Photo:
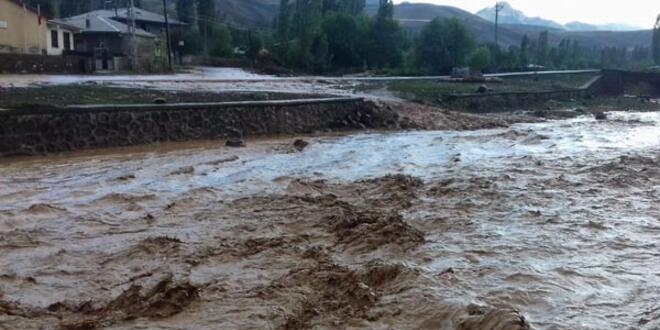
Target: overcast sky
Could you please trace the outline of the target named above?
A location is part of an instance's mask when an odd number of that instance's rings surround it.
[[[531,17],[539,16],[547,19],[551,19],[560,23],[567,23],[573,21],[595,24],[614,23],[623,23],[643,27],[652,27],[658,14],[660,14],[660,0],[629,0],[623,1],[601,0],[510,0],[509,3],[515,8],[521,10]],[[421,2],[458,7],[473,12],[495,4],[495,0],[395,0],[396,3],[406,2]]]

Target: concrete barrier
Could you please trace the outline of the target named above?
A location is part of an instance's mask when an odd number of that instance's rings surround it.
[[[513,108],[522,108],[551,100],[561,100],[582,99],[586,97],[591,93],[589,89],[572,89],[570,90],[527,92],[487,93],[483,94],[474,94],[454,95],[445,101],[452,107],[457,107],[475,112],[491,112],[499,110],[509,110]]]
[[[172,104],[74,106],[61,108],[0,111],[0,156],[32,155],[92,148],[124,146],[167,141],[179,141],[279,134],[299,134],[330,130],[345,130],[371,128],[392,128],[398,125],[398,115],[391,110],[383,109],[361,98],[326,98],[299,100],[244,102]]]
[[[513,108],[521,108],[552,100],[562,101],[583,99],[600,93],[606,83],[606,79],[603,74],[593,78],[583,85],[577,88],[551,91],[519,92],[485,93],[455,94],[444,100],[447,105],[476,112],[493,112],[499,110],[503,110],[507,111]]]

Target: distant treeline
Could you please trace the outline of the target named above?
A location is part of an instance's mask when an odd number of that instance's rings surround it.
[[[169,0],[178,19],[189,24],[185,31],[175,30],[173,39],[184,41],[184,46],[176,49],[186,54],[203,54],[219,57],[232,57],[241,56],[256,58],[260,51],[280,65],[303,71],[318,73],[358,72],[367,70],[411,74],[447,74],[454,68],[467,67],[480,71],[527,70],[542,67],[553,69],[648,67],[660,62],[660,25],[655,29],[653,40],[649,40],[648,47],[625,48],[607,47],[601,48],[581,46],[576,40],[564,39],[558,44],[549,44],[549,32],[545,31],[535,36],[524,36],[518,45],[503,48],[492,43],[478,44],[473,34],[458,19],[434,19],[415,35],[402,28],[393,17],[394,7],[392,0],[379,0],[379,9],[374,17],[364,14],[365,0],[280,0],[280,9],[271,31],[252,31],[248,28],[228,26],[218,18],[222,8],[216,8],[216,0]],[[44,13],[53,17],[65,17],[104,7],[127,7],[129,0],[106,1],[102,0],[28,0],[31,5],[40,5]],[[139,8],[144,1],[134,0]]]
[[[269,47],[281,64],[316,73],[374,70],[382,70],[412,74],[447,74],[454,68],[469,67],[476,71],[528,70],[542,67],[550,69],[608,68],[621,67],[647,67],[652,65],[655,52],[660,62],[660,51],[654,52],[660,45],[660,30],[656,29],[656,42],[647,47],[625,48],[607,47],[603,48],[583,47],[576,40],[566,39],[555,45],[549,44],[549,32],[545,31],[536,36],[524,36],[518,45],[505,48],[491,44],[478,44],[474,35],[458,19],[435,19],[425,26],[420,33],[414,35],[403,29],[393,17],[394,6],[391,0],[380,0],[379,12],[373,17],[367,17],[364,13],[365,0],[281,0],[279,15],[275,23],[276,30],[273,42]]]

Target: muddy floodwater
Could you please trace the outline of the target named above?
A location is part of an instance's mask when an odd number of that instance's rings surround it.
[[[6,160],[0,162],[0,329],[436,329],[440,330],[571,329],[660,329],[660,113],[611,113],[604,122],[588,118],[519,125],[493,130],[384,133],[308,138],[309,146],[298,152],[290,139],[250,140],[247,148],[230,149],[213,142],[89,152],[54,157]]]

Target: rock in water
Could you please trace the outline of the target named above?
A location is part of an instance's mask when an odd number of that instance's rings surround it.
[[[151,101],[155,104],[165,104],[167,103],[165,99],[163,98],[156,98]]]
[[[239,138],[231,138],[226,141],[226,146],[231,147],[245,147],[245,144],[243,140]]]
[[[485,85],[481,85],[477,88],[476,92],[482,94],[487,93],[489,90],[487,86]]]
[[[301,139],[298,139],[294,141],[294,147],[300,152],[302,152],[309,144],[310,143],[306,141]]]
[[[595,114],[594,112],[595,119],[598,120],[607,120],[607,115],[605,113],[601,112],[596,112]]]

